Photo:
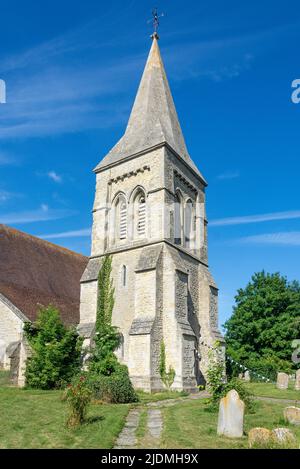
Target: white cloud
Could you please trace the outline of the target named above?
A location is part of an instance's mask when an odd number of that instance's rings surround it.
[[[16,193],[0,189],[0,203],[3,203],[15,198],[20,197],[23,195]]]
[[[238,178],[240,175],[239,171],[227,171],[229,172],[225,172],[217,176],[217,179],[220,180],[225,180]]]
[[[61,209],[53,209],[49,208],[46,204],[42,204],[40,208],[33,210],[29,211],[11,212],[13,213],[0,214],[0,223],[7,224],[23,224],[37,222],[47,221],[65,218],[76,214],[76,212],[71,210]]]
[[[57,183],[61,183],[62,181],[62,177],[59,175],[54,171],[49,171],[47,174],[50,179]]]
[[[45,239],[51,239],[70,238],[85,237],[89,237],[91,234],[91,228],[86,228],[78,230],[56,233],[40,235],[36,235],[40,238]]]
[[[300,246],[300,231],[296,231],[292,232],[286,232],[270,233],[251,236],[241,238],[237,241],[243,244],[252,244],[275,245],[298,246]]]
[[[41,208],[43,212],[47,212],[49,210],[49,206],[46,204],[41,204]]]
[[[255,215],[246,216],[232,217],[217,219],[210,221],[209,224],[210,227],[217,226],[222,226],[237,225],[255,223],[259,223],[263,222],[280,220],[299,219],[300,217],[300,210],[296,211],[277,212],[265,214]]]

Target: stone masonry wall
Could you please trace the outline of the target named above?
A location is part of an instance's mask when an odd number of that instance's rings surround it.
[[[21,337],[23,325],[23,322],[8,305],[0,297],[0,316],[1,320],[0,335],[0,363],[5,369],[9,369],[10,363],[10,359],[6,356],[5,351],[8,345],[13,342],[19,341]]]

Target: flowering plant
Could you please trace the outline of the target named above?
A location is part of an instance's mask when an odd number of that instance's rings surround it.
[[[67,427],[74,427],[80,425],[84,422],[86,415],[88,406],[91,400],[91,392],[87,385],[85,376],[81,376],[73,383],[68,385],[65,392],[65,400],[68,402],[70,411],[67,421]]]

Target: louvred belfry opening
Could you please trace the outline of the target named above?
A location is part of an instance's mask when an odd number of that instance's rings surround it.
[[[126,239],[127,235],[127,210],[126,203],[123,201],[122,200],[120,207],[120,239]]]
[[[138,234],[142,236],[143,235],[145,234],[146,224],[146,206],[145,197],[143,196],[141,196],[139,200],[138,211]]]

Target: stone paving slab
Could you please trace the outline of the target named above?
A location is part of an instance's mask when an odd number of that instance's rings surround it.
[[[151,437],[157,439],[159,444],[159,442],[163,426],[161,410],[157,409],[149,409],[148,413],[148,417],[147,428]]]
[[[139,421],[141,410],[142,409],[137,409],[139,408],[130,410],[128,415],[126,421],[125,425],[118,438],[116,442],[115,449],[129,449],[136,448],[137,443],[137,439],[135,434]]]

